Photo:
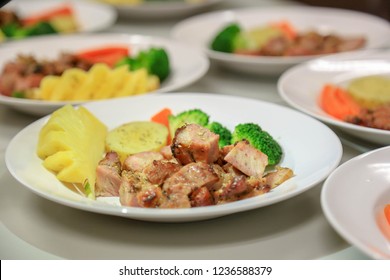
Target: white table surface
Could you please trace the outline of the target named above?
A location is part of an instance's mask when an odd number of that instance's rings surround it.
[[[322,183],[302,194],[283,202],[263,208],[207,221],[175,224],[152,223],[91,213],[56,204],[34,194],[17,182],[6,169],[4,155],[7,144],[17,132],[37,119],[0,105],[0,259],[7,259],[370,259],[366,255],[342,239],[333,229],[327,221],[321,209],[320,198]],[[212,66],[206,76],[196,83],[179,91],[206,92],[245,96],[279,104],[286,105],[278,94],[276,86],[277,77],[268,78],[239,75]],[[180,19],[153,21],[133,21],[129,19],[121,19],[107,31],[111,32],[163,36],[168,37],[172,26]],[[227,0],[211,9],[214,10],[252,6],[299,5],[291,1],[271,0],[247,0],[241,1]],[[344,153],[343,162],[371,148],[371,146],[343,142]]]

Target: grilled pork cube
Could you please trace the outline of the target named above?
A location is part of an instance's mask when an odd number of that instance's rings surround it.
[[[225,156],[224,160],[248,176],[262,177],[266,166],[268,165],[268,159],[267,155],[266,155],[249,144],[249,142],[245,140],[236,143],[233,149]]]
[[[135,172],[126,170],[122,172],[122,183],[119,190],[119,196],[121,205],[128,206],[136,207],[153,208],[159,207],[166,199],[165,194],[164,196],[161,189],[159,186],[152,184],[146,179],[144,174],[140,172]]]
[[[137,203],[140,207],[147,208],[156,208],[160,206],[166,198],[165,197],[162,192],[161,188],[155,185],[147,185],[142,188],[136,195]]]
[[[125,206],[140,207],[138,203],[137,194],[142,188],[141,184],[146,183],[144,184],[148,184],[148,182],[140,177],[140,173],[138,173],[131,171],[124,170],[123,172],[122,170],[122,181],[119,190],[119,197],[121,205]]]
[[[214,192],[214,199],[217,203],[223,203],[229,201],[234,201],[238,199],[238,195],[239,195],[246,192],[247,190],[246,180],[246,176],[243,175],[239,176],[231,176],[231,174],[229,175],[224,177],[224,182],[222,187],[218,190]]]
[[[276,170],[267,174],[265,177],[266,182],[264,183],[272,189],[276,187],[284,182],[294,176],[293,172],[291,169],[282,167],[276,167]]]
[[[199,125],[195,124],[188,124],[177,129],[171,146],[172,152],[174,156],[180,163],[184,165],[193,162],[213,163],[218,159],[219,155],[219,149],[218,142],[220,136]]]
[[[171,146],[167,145],[169,146],[164,146],[160,151],[160,152],[163,156],[165,159],[170,160],[174,158],[172,153]]]
[[[349,51],[354,50],[361,48],[365,45],[366,41],[365,38],[361,37],[359,37],[355,38],[343,39],[341,43],[338,46],[338,47],[337,51],[341,52],[345,51]]]
[[[147,152],[142,152],[128,156],[125,160],[123,164],[123,169],[125,170],[129,170],[137,172],[137,171],[141,171],[155,160],[162,160],[163,158],[162,154],[158,152],[150,151],[145,151]]]
[[[189,195],[195,190],[202,187],[210,187],[219,180],[218,176],[210,165],[202,162],[197,163],[191,163],[184,166],[177,172],[167,179],[164,183],[162,187],[168,198],[169,202],[165,207],[186,208],[191,207]]]
[[[115,152],[108,152],[105,156],[99,163],[96,169],[96,181],[95,185],[96,191],[96,196],[119,196],[119,188],[121,184],[122,180],[120,173],[121,173],[121,163],[118,154]]]
[[[153,162],[145,167],[142,172],[143,172],[150,183],[159,185],[163,184],[165,180],[173,174],[177,172],[181,167],[182,166],[177,163],[165,160],[154,160]]]
[[[214,201],[213,197],[207,187],[202,187],[193,191],[190,196],[190,202],[192,207],[208,206],[213,205],[214,205]]]
[[[283,36],[273,38],[269,40],[269,42],[264,45],[261,49],[261,51],[262,55],[271,56],[280,56],[284,55],[285,51],[289,47],[289,43],[288,39]]]

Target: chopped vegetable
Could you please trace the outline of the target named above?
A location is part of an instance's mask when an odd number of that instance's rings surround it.
[[[169,121],[168,119],[171,114],[172,116],[172,112],[171,109],[167,108],[165,108],[163,109],[151,117],[151,121],[162,124],[168,128],[169,128]]]
[[[220,31],[215,37],[211,43],[211,49],[217,51],[229,53],[232,53],[234,50],[235,41],[237,36],[240,34],[241,30],[240,26],[236,23],[232,23],[227,26]]]
[[[30,36],[42,35],[49,34],[54,34],[58,33],[57,31],[50,23],[46,22],[38,22],[38,23],[24,27],[16,23],[11,23],[6,25],[2,27],[2,32],[7,36],[5,37],[16,38],[22,38]]]
[[[355,115],[359,113],[361,109],[360,105],[350,96],[348,92],[341,88],[330,84],[326,84],[323,88],[320,95],[320,105],[324,110],[327,113],[338,119],[343,120],[348,116]]]
[[[168,53],[162,48],[152,48],[142,51],[137,55],[133,57],[126,57],[119,61],[116,65],[118,67],[123,65],[127,65],[130,70],[135,70],[139,69],[144,68],[148,71],[148,73],[152,75],[157,75],[162,83],[170,74],[170,63]]]
[[[384,209],[384,213],[387,221],[390,227],[390,204],[387,204]]]
[[[93,63],[105,63],[111,67],[112,67],[122,59],[129,56],[129,47],[127,46],[117,45],[115,46],[107,46],[99,48],[85,50],[75,55],[80,58],[81,58]]]
[[[23,25],[27,25],[26,26],[35,24],[39,22],[45,21],[49,21],[51,19],[55,17],[62,16],[71,16],[73,15],[73,11],[72,7],[68,5],[63,5],[65,6],[57,7],[55,8],[50,10],[44,11],[38,14],[23,18],[22,21]]]
[[[205,127],[207,128],[212,132],[219,135],[219,139],[218,144],[220,148],[221,148],[227,145],[230,145],[231,143],[232,134],[231,134],[230,130],[223,126],[221,123],[215,121],[210,123]]]
[[[167,108],[165,108],[163,109],[151,117],[151,121],[154,122],[161,124],[167,127],[168,131],[169,129],[169,116],[173,115],[171,109]],[[167,144],[170,144],[171,142],[171,138],[170,133],[168,133],[167,140]]]
[[[175,133],[178,128],[186,124],[193,123],[191,124],[196,124],[200,125],[204,127],[208,124],[209,120],[209,116],[206,113],[199,109],[189,109],[191,110],[184,111],[175,115],[171,115],[168,117],[169,123],[170,134],[172,138],[175,136]]]
[[[286,21],[281,21],[279,22],[271,23],[271,26],[275,27],[282,31],[285,36],[289,39],[292,40],[296,38],[297,37],[297,33],[295,29],[291,24],[290,22]]]

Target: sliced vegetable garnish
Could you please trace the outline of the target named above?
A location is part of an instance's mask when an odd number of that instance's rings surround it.
[[[320,96],[320,100],[319,100],[321,108],[323,108],[325,112],[340,120],[344,120],[347,116],[356,115],[360,112],[361,108],[359,104],[348,94],[348,92],[341,88],[330,84],[326,84],[322,89]]]
[[[387,221],[390,227],[390,204],[387,204],[384,209],[384,213]]]
[[[119,61],[125,57],[129,57],[129,51],[130,51],[128,46],[120,45],[115,45],[111,46],[107,46],[99,48],[91,49],[80,52],[76,55],[80,58],[82,58],[89,61],[93,63],[105,63],[110,66],[112,67]]]
[[[26,26],[35,24],[38,22],[44,21],[48,21],[54,17],[63,16],[72,16],[73,14],[73,10],[71,6],[69,5],[66,5],[59,7],[46,11],[27,17],[23,18],[22,21],[23,25],[27,25]]]

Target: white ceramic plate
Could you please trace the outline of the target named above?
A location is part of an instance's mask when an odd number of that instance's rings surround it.
[[[314,60],[304,64],[293,67],[284,73],[280,78],[278,82],[278,90],[282,98],[293,107],[299,110],[311,115],[352,135],[367,141],[383,145],[390,145],[390,131],[370,128],[344,122],[333,117],[324,112],[318,103],[319,94],[323,86],[328,83],[344,86],[352,79],[363,76],[378,74],[390,76],[390,51],[364,50],[366,51],[360,51],[334,55],[321,59]]]
[[[229,23],[234,22],[238,22],[244,30],[251,28],[265,25],[276,21],[287,20],[300,32],[308,31],[313,29],[323,33],[336,33],[342,36],[357,36],[361,35],[367,37],[367,43],[366,48],[374,48],[381,47],[389,42],[390,32],[390,23],[380,18],[370,15],[358,12],[338,9],[301,6],[299,7],[284,7],[250,8],[213,12],[191,17],[180,22],[173,28],[172,36],[177,39],[199,47],[204,50],[213,61],[218,64],[227,68],[244,73],[276,75],[281,73],[290,67],[297,64],[314,58],[314,56],[280,57],[248,56],[213,51],[208,47],[211,41],[219,31]]]
[[[280,165],[294,170],[295,176],[265,195],[223,205],[188,209],[145,209],[120,206],[117,198],[113,199],[101,198],[95,201],[87,199],[69,190],[42,166],[42,162],[36,155],[36,148],[39,131],[47,119],[47,117],[37,121],[20,132],[10,143],[6,151],[6,164],[11,173],[18,181],[37,194],[61,204],[89,211],[143,220],[167,222],[181,222],[208,219],[261,207],[282,201],[304,192],[326,178],[331,171],[336,168],[340,161],[342,153],[342,147],[338,138],[330,129],[320,122],[304,114],[288,108],[252,99],[209,94],[181,93],[172,93],[140,96],[118,100],[114,99],[84,105],[111,129],[126,122],[137,120],[148,120],[154,114],[165,107],[170,107],[176,113],[188,109],[199,108],[209,114],[211,119],[221,122],[231,129],[239,123],[254,122],[260,125],[278,140],[285,152]]]
[[[9,9],[16,12],[21,18],[39,13],[59,6],[64,3],[70,3],[74,10],[75,16],[80,28],[79,32],[91,32],[103,30],[114,24],[117,19],[117,11],[108,5],[87,1],[65,0],[45,0],[41,1],[21,0],[13,0],[2,8]]]
[[[162,1],[145,2],[137,4],[111,4],[118,12],[119,16],[131,19],[151,20],[155,19],[176,18],[188,16],[204,11],[213,6],[223,1],[224,0],[200,0],[186,1],[182,0],[172,1],[168,1],[160,0]],[[95,0],[99,2],[105,3],[105,0]]]
[[[390,225],[385,224],[383,210],[384,206],[390,203],[390,147],[384,147],[361,155],[352,159],[338,167],[328,178],[324,183],[321,195],[321,203],[326,217],[338,233],[350,243],[357,247],[368,255],[376,259],[390,259],[390,234],[387,239],[385,235],[390,233]]]
[[[202,52],[196,49],[168,39],[138,35],[116,34],[86,34],[82,35],[72,35],[56,37],[50,36],[41,36],[19,42],[10,42],[0,48],[0,71],[5,63],[10,60],[16,58],[17,54],[21,53],[25,54],[28,53],[32,54],[38,58],[56,58],[63,51],[75,51],[107,45],[118,44],[122,44],[129,45],[132,53],[135,54],[143,49],[147,49],[151,47],[162,47],[167,50],[170,59],[171,67],[171,75],[162,83],[160,88],[155,92],[162,92],[173,91],[190,84],[198,80],[207,72],[209,65],[209,60]],[[78,104],[82,102],[56,102],[32,100],[9,97],[0,95],[0,104],[4,104],[24,112],[42,116],[52,112],[67,103]]]

